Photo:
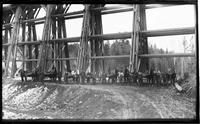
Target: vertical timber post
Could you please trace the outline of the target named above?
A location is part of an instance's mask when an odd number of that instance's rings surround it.
[[[37,41],[37,38],[35,25],[34,22],[32,26],[33,34],[33,41]],[[35,49],[34,55],[35,53],[35,59],[39,58],[38,57],[38,45],[34,45]],[[37,60],[34,65],[36,68],[37,62]]]
[[[5,35],[4,39],[5,43],[8,43],[8,29],[9,28],[5,27]],[[4,49],[5,51],[4,56],[5,54],[5,60],[7,60],[7,57],[8,47],[7,45]],[[4,62],[5,64],[6,67],[6,61]]]
[[[26,68],[25,67],[25,60],[24,62],[25,56],[25,45],[23,45],[22,48],[22,69]],[[22,23],[22,42],[25,42],[25,36],[26,28],[26,24],[24,23]],[[24,14],[23,14],[23,18],[24,20],[26,15]]]
[[[7,76],[8,74],[8,69],[11,57],[12,55],[12,60],[11,73],[11,77],[14,77],[15,69],[16,59],[17,43],[19,39],[19,34],[20,24],[19,22],[22,11],[21,7],[19,5],[18,8],[16,10],[14,24],[12,31],[11,41],[11,45],[9,46],[8,53],[8,57],[6,63],[5,71],[4,76]]]
[[[67,38],[66,29],[65,20],[66,19],[62,18],[62,26],[63,34],[63,38]],[[65,53],[64,51],[65,55],[64,53],[65,57],[65,58],[69,58],[69,55],[68,44],[66,41],[64,45],[65,46],[64,49]],[[66,60],[67,71],[69,72],[71,70],[70,67],[70,61],[68,60]]]
[[[58,31],[58,38],[62,38],[62,25],[61,18],[59,17],[57,17]],[[58,47],[57,51],[58,49],[58,55],[60,59],[62,57],[62,45],[63,47],[62,43],[58,43]],[[62,73],[63,68],[62,70],[62,63],[64,63],[60,60],[58,62],[58,71]],[[62,5],[57,5],[57,15],[61,10],[62,12]]]
[[[80,73],[84,73],[86,70],[88,62],[88,42],[89,26],[89,20],[90,16],[89,9],[90,5],[86,4],[85,7],[85,12],[83,18],[82,30],[80,42],[80,46],[78,54],[78,65],[77,69],[78,69]],[[83,77],[81,75],[80,80],[81,83],[83,81]]]
[[[90,15],[91,13],[90,20],[90,35],[94,35],[103,34],[102,23],[101,10],[90,10]],[[91,41],[90,39],[91,49],[91,56],[103,56],[103,40],[101,39],[92,39]],[[104,68],[103,61],[105,60],[101,59],[99,60],[95,59],[90,62],[92,62],[91,64],[93,74],[95,71],[98,75],[99,72],[104,72]],[[91,5],[91,9],[98,7],[102,7],[102,5],[100,4],[96,5]]]
[[[53,9],[55,5],[50,5],[52,4],[48,5],[47,4],[46,11],[46,17],[45,21],[44,26],[42,37],[42,43],[40,45],[40,49],[39,58],[37,63],[37,67],[39,74],[39,81],[43,81],[45,69],[46,69],[48,56],[49,47],[48,43],[50,39],[51,29],[52,22],[51,18],[51,14]]]
[[[140,33],[139,36],[139,53],[137,54],[148,54],[148,45],[147,36],[144,34]],[[147,30],[146,24],[146,20],[145,5],[143,4],[141,4],[139,9],[140,13],[139,11],[140,15],[140,30]],[[146,69],[149,69],[148,60],[148,58],[144,58],[140,59],[140,64],[139,69],[141,72],[145,72]]]
[[[7,26],[5,26],[5,35],[4,39],[5,43],[9,43],[9,39],[8,41],[9,38],[9,35],[8,34],[11,28],[11,26],[9,25]],[[5,50],[5,55],[4,53],[5,57],[5,61],[6,59],[7,61],[8,55],[8,50],[9,46],[6,46],[4,50]],[[5,23],[9,23],[11,18],[9,15],[5,20]],[[6,61],[4,62],[5,68],[6,66]],[[4,15],[4,14],[3,13],[3,15]]]
[[[52,31],[52,37],[53,35],[52,39],[56,39],[56,17],[52,17],[52,29],[55,29],[53,30]],[[52,45],[53,47],[52,55],[54,59],[55,59],[57,54],[55,53],[57,53],[56,50],[56,44],[54,41]],[[56,60],[54,60],[53,61],[54,65],[57,67],[56,64],[57,66],[56,62],[57,64]],[[54,12],[51,13],[54,14]],[[56,68],[56,69],[57,69],[58,68]]]
[[[139,35],[138,37],[139,33],[138,35],[139,31],[139,27],[138,16],[138,11],[139,5],[134,4],[133,7],[133,18],[132,31],[131,38],[132,44],[131,42],[132,46],[131,44],[130,59],[130,64],[129,69],[132,73],[133,70],[137,71],[137,60],[138,54],[137,56],[138,52],[137,53],[138,49],[137,51],[138,48],[138,44],[139,40],[138,42],[139,38],[138,39]]]
[[[30,42],[32,38],[32,34],[31,36],[32,32],[31,28],[32,22],[28,22],[28,34],[27,38],[28,36],[27,41],[29,41]],[[28,59],[31,59],[32,57],[32,45],[28,45]],[[28,9],[28,19],[32,19],[31,18],[33,14],[33,10],[32,9]],[[28,65],[28,70],[30,70],[31,72],[32,68],[32,61],[30,61],[26,64]]]

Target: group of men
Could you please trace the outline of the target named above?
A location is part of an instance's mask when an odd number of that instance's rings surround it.
[[[94,75],[92,77],[100,80],[100,82],[105,83],[114,83],[127,84],[131,84],[135,83],[140,85],[142,84],[159,85],[171,84],[175,83],[176,79],[176,73],[174,69],[169,69],[167,73],[161,73],[158,69],[157,72],[154,68],[150,69],[150,71],[146,71],[145,73],[139,72],[134,71],[132,72],[129,71],[128,67],[126,67],[122,70],[115,69],[111,72],[113,73],[108,74],[102,73],[102,74],[98,76]],[[89,77],[86,75],[87,78],[91,78]]]
[[[40,77],[41,78],[44,79],[46,77],[50,78],[52,81],[56,81],[57,77],[60,82],[61,80],[62,74],[58,72],[54,66],[53,66],[51,70],[52,71],[46,72],[43,74],[43,77],[41,77],[41,72],[40,74],[37,68],[36,68],[31,71],[25,71],[24,69],[20,69],[19,71],[21,79],[22,82],[26,81],[27,83],[27,77],[31,77],[32,79],[32,81],[38,81]]]
[[[91,81],[94,85],[95,84],[97,79],[95,78],[97,78],[96,74],[93,74],[89,72],[85,73],[86,72],[80,72],[80,74],[78,70],[70,71],[72,70],[65,72],[64,77],[65,84],[66,83],[70,83],[70,81],[74,83],[83,83],[81,84],[87,83],[91,83]]]
[[[148,84],[152,85],[157,84],[157,85],[162,84],[170,84],[175,83],[176,78],[176,74],[175,69],[169,69],[167,73],[162,73],[158,70],[156,70],[152,68],[148,71],[144,72],[146,73],[138,72],[134,71],[130,72],[127,67],[124,70],[123,76],[122,76],[123,78],[121,80],[123,81],[120,81],[120,77],[121,76],[116,77],[119,78],[119,82],[122,82],[122,83],[127,84],[136,83],[140,85],[143,84]]]
[[[150,85],[159,84],[168,84],[175,83],[176,77],[176,73],[174,69],[169,69],[167,73],[161,73],[158,69],[156,72],[156,70],[152,68],[144,73],[134,71],[132,72],[129,71],[128,66],[125,66],[123,70],[115,69],[110,73],[108,74],[104,73],[100,73],[98,76],[96,73],[86,72],[88,73],[82,72],[78,73],[80,72],[77,70],[64,72],[64,82],[67,83],[80,83],[84,84],[85,83],[89,83],[96,84],[97,82],[101,82],[102,84],[109,83],[131,84],[135,84],[134,83],[141,85],[142,84],[152,84]],[[33,82],[38,80],[40,75],[41,75],[38,71],[37,67],[36,69],[35,69],[31,72],[24,71],[23,69],[19,70],[22,82],[27,81],[27,77],[32,77]],[[43,79],[46,77],[49,77],[52,81],[56,81],[57,77],[60,82],[61,80],[62,74],[58,72],[54,66],[53,66],[51,70],[51,71],[44,73],[44,77],[45,76]]]

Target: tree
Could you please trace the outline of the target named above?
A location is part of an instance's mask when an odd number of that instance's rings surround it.
[[[110,55],[126,55],[130,54],[130,49],[131,47],[128,40],[117,40],[111,45],[110,50]],[[111,70],[116,68],[117,67],[118,69],[122,69],[123,67],[128,65],[129,63],[129,58],[120,58],[118,59],[113,59],[110,64],[111,68]]]
[[[68,45],[69,55],[71,57],[78,57],[78,54],[79,44],[75,43],[74,44],[70,44]],[[74,70],[76,68],[77,64],[76,60],[71,60],[70,63],[71,67],[72,65],[71,69]]]
[[[104,45],[104,55],[106,56],[110,55],[110,43],[107,41]]]
[[[104,56],[109,56],[110,54],[110,44],[108,40],[104,45],[104,49],[103,47],[104,51]],[[109,73],[110,69],[109,71],[110,67],[109,66],[111,65],[109,65],[111,61],[112,60],[106,59],[104,61],[105,72]]]

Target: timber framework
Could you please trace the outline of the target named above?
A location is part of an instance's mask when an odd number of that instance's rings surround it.
[[[115,7],[105,7],[105,4],[84,4],[84,10],[72,12],[67,12],[71,5],[66,3],[64,7],[61,3],[57,5],[53,4],[42,5],[38,4],[28,5],[21,4],[17,5],[11,5],[8,7],[3,7],[3,22],[2,29],[6,32],[3,38],[3,47],[5,59],[1,61],[5,62],[5,71],[4,76],[9,76],[14,77],[16,70],[16,61],[22,61],[22,68],[26,70],[31,70],[36,67],[39,72],[41,81],[44,74],[54,66],[59,72],[64,73],[65,70],[70,70],[70,60],[77,60],[77,69],[81,72],[85,72],[90,65],[91,72],[98,72],[96,73],[104,72],[104,59],[129,58],[129,66],[130,70],[143,71],[148,68],[148,58],[159,57],[195,57],[195,54],[188,54],[184,53],[176,54],[148,54],[148,45],[147,38],[149,37],[174,35],[195,34],[196,37],[196,27],[190,27],[160,30],[147,30],[146,23],[146,16],[145,11],[146,9],[169,6],[174,6],[172,5],[153,5],[137,4]],[[130,32],[123,33],[103,34],[102,21],[102,15],[107,14],[117,13],[131,11],[133,15],[132,22],[132,31]],[[131,46],[130,55],[110,56],[104,56],[103,45],[104,47],[104,40],[120,39],[124,39],[127,38],[131,38]],[[81,36],[79,37],[67,37],[66,31],[65,20],[72,19],[75,18],[83,18]],[[74,58],[69,57],[68,44],[72,42],[79,42],[79,50],[77,58],[73,57]],[[44,24],[42,40],[37,40],[36,25]],[[36,18],[42,7],[46,12],[46,16],[42,18]],[[19,52],[22,59],[17,59],[17,52]],[[20,34],[20,28],[22,29]]]

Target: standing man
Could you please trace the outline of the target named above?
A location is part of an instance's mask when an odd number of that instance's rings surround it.
[[[24,83],[24,78],[25,76],[25,81],[27,81],[27,76],[26,78],[25,71],[22,69],[19,70],[19,71],[22,83],[23,81]]]
[[[124,72],[124,83],[128,83],[129,71],[127,67],[125,67]]]
[[[173,85],[175,83],[176,79],[176,73],[174,68],[173,68],[171,77],[172,79],[171,78]]]

